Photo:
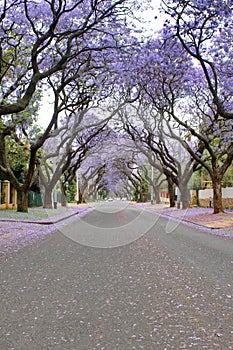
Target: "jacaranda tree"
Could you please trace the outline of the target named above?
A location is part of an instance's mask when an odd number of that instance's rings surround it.
[[[92,56],[93,52],[100,53],[109,50],[116,52],[123,46],[130,46],[130,28],[126,25],[126,18],[130,19],[134,6],[138,7],[137,2],[124,0],[99,2],[90,0],[72,1],[59,0],[55,1],[34,1],[22,0],[9,1],[5,0],[0,6],[0,79],[1,85],[0,96],[1,140],[14,133],[21,118],[22,112],[27,108],[31,109],[31,100],[39,88],[42,92],[46,80],[52,82],[53,77],[61,75],[65,71],[70,71],[70,67],[76,67],[74,74],[79,73],[79,86],[82,79],[81,87],[86,87],[88,83],[83,76],[89,69],[93,69],[93,63]],[[27,211],[27,193],[32,183],[38,161],[37,155],[40,148],[57,122],[55,110],[55,117],[49,122],[45,133],[38,139],[30,143],[30,155],[28,163],[28,172],[25,183],[18,183],[5,156],[1,158],[0,167],[18,191],[19,197],[18,210]],[[95,66],[96,70],[103,69],[103,63],[106,52],[102,55],[100,66]],[[0,153],[5,154],[4,143]],[[101,80],[96,79],[97,84],[101,84]]]
[[[203,77],[205,80],[212,97],[212,101],[218,116],[228,119],[233,119],[232,105],[233,101],[232,92],[233,66],[233,53],[232,46],[233,34],[232,30],[233,24],[232,1],[214,0],[196,1],[198,0],[181,0],[177,1],[171,0],[162,0],[164,10],[169,17],[165,23],[164,28],[164,35],[168,38],[176,36],[189,56],[197,63],[203,72]]]

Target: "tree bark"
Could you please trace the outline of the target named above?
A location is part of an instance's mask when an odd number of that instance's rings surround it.
[[[154,190],[155,202],[156,204],[160,204],[161,203],[160,194],[160,190],[159,192],[160,188],[159,186],[154,186]]]
[[[224,212],[222,204],[222,190],[221,179],[212,178],[213,188],[213,198],[214,214],[222,213]]]
[[[44,206],[43,207],[48,209],[52,209],[52,190],[51,190],[47,188],[45,188],[44,204]]]
[[[84,203],[83,202],[83,192],[79,191],[79,197],[78,204]]]
[[[141,198],[143,203],[147,202],[148,196],[148,189],[144,187],[143,186],[142,191]]]
[[[23,190],[19,190],[18,188],[17,193],[17,212],[28,212],[28,195],[29,191],[24,189]]]
[[[66,190],[65,186],[66,186],[65,184],[61,184],[61,205],[62,207],[66,207],[67,205]]]
[[[67,202],[66,195],[62,190],[61,199],[61,205],[62,207],[66,207],[67,206]]]
[[[181,186],[180,184],[179,190],[180,188],[181,201],[182,205],[182,209],[186,209],[189,208],[190,202],[189,191],[187,185],[188,184],[182,184]]]
[[[168,183],[168,187],[169,197],[170,207],[175,207],[175,203],[174,190],[174,184],[171,178],[167,178]]]

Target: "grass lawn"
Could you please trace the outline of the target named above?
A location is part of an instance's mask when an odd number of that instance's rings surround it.
[[[62,214],[66,213],[68,209],[65,207],[58,207],[58,209],[54,209],[36,208],[29,208],[28,213],[23,213],[15,211],[17,210],[12,209],[4,210],[0,210],[0,219],[3,218],[16,219],[35,220],[41,220],[56,216],[60,214]]]

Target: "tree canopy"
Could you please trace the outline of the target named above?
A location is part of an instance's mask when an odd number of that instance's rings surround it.
[[[18,210],[27,210],[27,193],[40,172],[44,188],[49,187],[51,192],[59,179],[63,185],[68,181],[75,181],[76,170],[80,169],[80,182],[83,186],[83,191],[95,192],[93,188],[116,194],[120,192],[146,199],[148,192],[148,184],[158,191],[158,183],[166,181],[171,197],[175,186],[179,188],[184,208],[189,205],[187,190],[193,173],[201,168],[206,168],[213,185],[214,213],[223,211],[221,193],[222,180],[232,165],[233,153],[232,130],[233,126],[232,59],[232,33],[233,21],[231,1],[162,0],[160,10],[164,20],[162,29],[147,32],[148,23],[140,23],[140,11],[150,8],[150,1],[120,0],[97,1],[93,0],[68,1],[62,0],[31,1],[27,0],[4,0],[0,5],[0,168],[3,177],[10,180],[18,193]],[[52,96],[53,111],[46,115],[47,121],[43,127],[39,126],[38,116],[43,98],[48,94]],[[54,157],[59,158],[59,175],[57,178],[54,163],[52,169],[50,163]],[[152,180],[148,173],[151,168],[156,175]]]

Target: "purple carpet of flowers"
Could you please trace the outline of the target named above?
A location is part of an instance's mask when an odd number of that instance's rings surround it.
[[[192,219],[199,216],[200,217],[204,215],[211,215],[211,219],[217,221],[219,217],[214,215],[225,215],[223,214],[217,214],[213,215],[213,208],[206,208],[194,207],[182,210],[175,207],[174,208],[170,208],[164,205],[155,205],[157,204],[152,205],[148,203],[136,204],[136,205],[145,210],[148,210],[152,212],[156,212],[158,214],[162,217],[166,218],[171,219],[179,223],[182,223],[196,228],[203,231],[216,235],[229,238],[233,238],[233,215],[232,218],[232,227],[217,228],[213,228],[207,227],[200,221],[200,223],[192,222]],[[226,213],[233,213],[232,211],[225,210]]]
[[[41,239],[47,235],[59,230],[62,226],[66,225],[75,220],[83,216],[93,209],[89,207],[78,209],[78,211],[70,210],[69,213],[57,215],[53,218],[55,223],[45,224],[45,220],[35,221],[35,223],[25,221],[10,220],[2,219],[0,222],[0,256],[7,252],[16,252],[20,250],[24,246],[32,244],[36,240]],[[52,218],[48,218],[47,221],[51,222]],[[64,218],[66,220],[61,220]]]

